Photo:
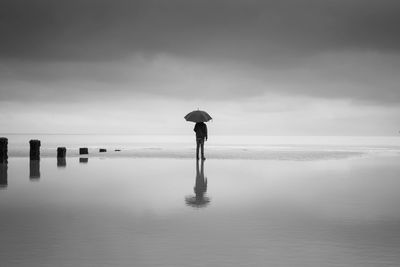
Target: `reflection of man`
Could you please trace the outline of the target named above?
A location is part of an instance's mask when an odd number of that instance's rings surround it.
[[[196,199],[200,200],[204,198],[203,197],[207,190],[207,179],[208,178],[204,177],[204,162],[202,159],[201,164],[201,170],[199,170],[199,160],[197,160],[196,165],[196,183],[194,189],[194,191],[196,195]]]
[[[201,148],[201,159],[204,160],[205,160],[204,153],[204,141],[208,139],[208,133],[206,124],[203,122],[199,122],[195,124],[194,130],[196,133],[196,144],[197,142],[196,151],[196,158],[199,159],[199,148]]]
[[[206,206],[210,201],[208,197],[205,194],[207,190],[207,179],[204,175],[204,162],[202,159],[201,164],[201,168],[199,168],[199,160],[197,160],[196,163],[196,180],[195,184],[194,189],[195,196],[190,196],[186,197],[186,204],[189,206],[196,207],[198,208]]]

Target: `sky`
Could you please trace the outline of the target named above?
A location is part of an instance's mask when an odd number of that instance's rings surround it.
[[[274,1],[198,0],[141,1],[129,0],[0,0],[0,133],[111,133],[134,134],[192,134],[193,125],[182,118],[193,109],[207,110],[214,119],[209,124],[209,134],[231,135],[398,135],[400,128],[400,37],[398,33],[400,0],[280,0]]]

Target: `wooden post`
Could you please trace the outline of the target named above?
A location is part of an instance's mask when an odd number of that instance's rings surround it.
[[[30,159],[33,160],[40,160],[40,148],[41,144],[40,140],[31,140],[29,141],[30,145]]]
[[[30,173],[29,178],[33,180],[41,178],[40,177],[40,160],[30,160]]]
[[[80,155],[84,154],[88,154],[88,148],[81,148],[80,147],[79,152]]]
[[[0,163],[0,189],[2,188],[6,188],[8,185],[8,167],[7,163]]]
[[[8,161],[8,139],[3,137],[1,138],[0,139],[0,163],[7,163]]]
[[[64,147],[58,147],[57,150],[57,158],[65,158],[66,156],[66,148]]]

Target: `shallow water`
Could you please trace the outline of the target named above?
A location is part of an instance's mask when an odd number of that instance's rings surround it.
[[[0,266],[234,266],[399,266],[400,260],[400,156],[384,156],[312,161],[248,160],[224,160],[208,159],[202,168],[193,159],[119,158],[104,158],[92,157],[84,160],[74,157],[66,158],[65,166],[54,158],[44,158],[39,162],[31,162],[26,158],[9,158],[8,170],[2,169],[0,197]]]
[[[364,137],[358,136],[256,136],[211,136],[206,143],[206,153],[208,158],[215,159],[287,160],[306,161],[313,160],[340,159],[357,157],[374,156],[382,154],[389,155],[400,155],[400,137],[386,136]],[[26,157],[29,153],[29,139],[41,139],[41,157],[55,157],[57,147],[66,146],[68,156],[79,156],[79,147],[88,147],[90,156],[115,157],[166,158],[192,158],[195,151],[195,141],[193,135],[172,136],[161,136],[155,135],[151,136],[125,135],[83,135],[75,134],[69,135],[55,134],[51,135],[41,134],[17,134],[7,136],[9,140],[9,155],[13,157]],[[100,148],[108,149],[106,153],[99,153]]]

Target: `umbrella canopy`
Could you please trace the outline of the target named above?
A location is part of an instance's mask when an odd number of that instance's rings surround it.
[[[189,113],[184,117],[187,121],[196,122],[207,122],[213,118],[206,112],[201,110],[196,110]]]

